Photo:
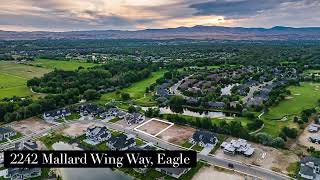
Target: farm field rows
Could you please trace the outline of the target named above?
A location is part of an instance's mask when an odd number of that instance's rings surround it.
[[[292,86],[288,88],[291,92],[291,96],[284,100],[278,105],[270,108],[269,112],[262,116],[265,124],[265,127],[262,132],[266,132],[272,135],[277,135],[284,126],[294,127],[298,126],[293,122],[293,116],[298,115],[302,111],[309,108],[315,107],[319,98],[320,100],[320,83],[314,83],[304,82],[299,86]],[[286,116],[287,119],[281,119]]]

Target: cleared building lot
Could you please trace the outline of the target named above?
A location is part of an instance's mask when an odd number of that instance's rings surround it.
[[[21,121],[17,121],[10,123],[10,126],[15,130],[23,134],[24,135],[29,135],[33,133],[37,133],[41,131],[43,131],[52,127],[52,124],[50,124],[41,119],[36,117],[32,117]]]
[[[179,145],[183,143],[187,140],[193,135],[196,130],[196,129],[190,127],[184,126],[174,125],[172,126],[157,136],[159,138],[171,143],[178,144],[180,144]]]

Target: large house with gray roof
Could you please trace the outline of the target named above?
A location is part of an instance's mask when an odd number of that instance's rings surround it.
[[[0,141],[2,141],[6,140],[6,139],[17,135],[17,132],[10,128],[6,127],[0,127]]]
[[[94,126],[96,127],[91,127],[87,129],[86,134],[87,139],[85,140],[90,144],[98,144],[107,140],[111,138],[111,134],[105,126],[104,127]]]
[[[138,124],[144,121],[145,120],[145,116],[141,114],[137,113],[133,113],[131,114],[127,114],[124,118],[128,125],[137,124]]]
[[[237,154],[241,154],[248,157],[252,156],[254,153],[255,149],[251,147],[251,144],[247,143],[247,141],[243,139],[233,140],[235,139],[233,139],[229,142],[224,142],[219,146],[224,149],[223,150],[225,154],[233,155]]]
[[[122,151],[127,150],[131,147],[135,146],[136,144],[135,139],[124,134],[122,134],[118,136],[113,136],[108,140],[106,144],[109,149],[114,150],[120,150]]]
[[[311,156],[306,156],[308,157],[304,157],[300,162],[301,163],[300,166],[299,176],[300,176],[305,179],[314,180],[320,180],[320,158],[313,157]]]
[[[156,168],[154,169],[160,172],[165,173],[165,174],[178,179],[179,178],[184,174],[185,174],[191,169],[189,168]]]
[[[43,115],[43,119],[47,121],[53,121],[66,117],[71,115],[71,111],[68,110],[70,109],[63,108],[61,109],[45,112]]]
[[[13,180],[20,180],[29,179],[41,176],[41,168],[9,168],[7,171],[7,175],[6,173],[5,178],[7,178]]]
[[[213,135],[215,134],[208,131],[204,131],[198,130],[198,132],[197,130],[189,140],[189,142],[193,144],[197,144],[202,147],[205,147],[211,145],[215,145],[217,142],[218,141],[215,135]]]

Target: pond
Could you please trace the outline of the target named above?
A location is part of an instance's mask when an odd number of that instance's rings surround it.
[[[103,179],[122,180],[132,180],[133,178],[119,171],[113,171],[109,168],[62,168],[60,169],[62,176],[62,178],[65,180],[99,180]],[[67,143],[61,142],[60,142],[53,144],[53,146],[52,146],[54,150],[82,150],[79,148],[74,146]]]

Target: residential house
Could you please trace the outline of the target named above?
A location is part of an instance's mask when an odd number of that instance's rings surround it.
[[[23,141],[19,143],[16,143],[15,145],[15,149],[20,150],[37,150],[38,148],[38,143],[37,145],[36,141],[30,140],[26,141]]]
[[[217,142],[218,141],[215,135],[213,135],[215,134],[208,131],[204,131],[198,130],[198,132],[197,130],[189,140],[189,142],[193,144],[197,144],[202,147],[206,147],[210,145],[215,145]]]
[[[104,127],[94,126],[96,127],[88,128],[86,132],[87,142],[92,142],[89,144],[98,144],[107,140],[111,138],[111,134],[105,126]]]
[[[300,169],[299,174],[302,178],[312,180],[320,180],[320,158],[313,157],[311,156],[306,156],[308,157],[304,157],[300,162]]]
[[[85,104],[78,107],[78,110],[81,116],[89,116],[87,115],[96,116],[101,116],[99,115],[105,112],[105,109],[98,106],[94,104],[90,104],[92,103],[88,104]]]
[[[17,135],[17,132],[10,128],[4,127],[0,127],[0,141],[2,141],[6,140],[6,139]]]
[[[211,102],[211,101],[207,103],[208,106],[212,108],[219,108],[217,109],[222,108],[223,108],[227,105],[223,102]]]
[[[145,116],[138,113],[134,113],[130,114],[127,114],[124,118],[128,125],[137,124],[138,124],[144,121],[145,120]]]
[[[233,139],[229,142],[224,142],[219,146],[224,149],[224,152],[225,154],[234,155],[237,153],[237,154],[241,154],[248,157],[252,156],[254,153],[255,149],[251,147],[251,144],[247,143],[247,141],[243,139],[241,139],[235,140]]]
[[[8,168],[7,173],[4,177],[13,180],[18,180],[29,179],[41,176],[41,168]],[[25,141],[18,143],[16,143],[14,149],[19,150],[36,150],[38,149],[38,145],[35,141],[31,140],[27,140],[29,141]]]
[[[29,179],[41,176],[41,168],[10,168],[7,170],[7,174],[3,177],[13,180],[20,180]]]
[[[165,174],[178,179],[179,178],[184,174],[185,174],[192,168],[156,168],[154,169],[162,173],[166,173]]]
[[[127,150],[131,147],[132,147],[136,145],[135,139],[124,134],[122,134],[118,136],[113,136],[108,140],[106,144],[109,148],[109,149],[114,150],[119,150],[124,151],[122,150]]]
[[[45,112],[43,115],[43,119],[47,121],[51,121],[58,120],[58,119],[66,117],[71,115],[71,111],[70,113],[69,109],[63,108],[64,109],[60,109],[52,111]]]

